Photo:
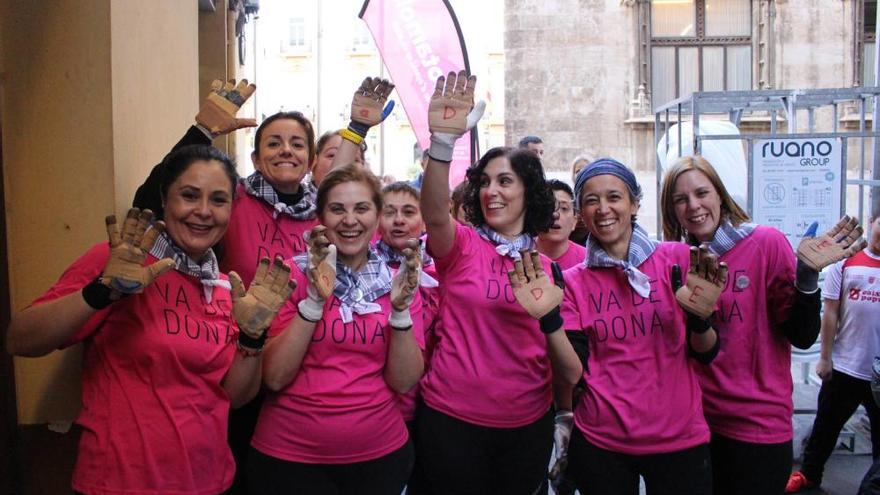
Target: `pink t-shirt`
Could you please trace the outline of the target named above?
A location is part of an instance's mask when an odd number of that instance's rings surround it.
[[[590,357],[584,377],[587,387],[575,409],[575,423],[589,442],[602,449],[633,455],[666,453],[690,448],[709,441],[709,430],[703,416],[698,382],[687,353],[685,314],[676,301],[669,280],[670,267],[677,262],[686,274],[689,264],[688,246],[678,243],[661,243],[653,254],[638,268],[650,278],[651,293],[644,299],[632,290],[621,268],[590,268],[580,265],[565,272],[566,286],[562,310],[565,330],[582,329],[589,337]]]
[[[585,247],[569,240],[568,243],[568,247],[564,253],[553,261],[559,264],[562,270],[566,270],[573,267],[584,263],[587,251]]]
[[[238,272],[247,287],[253,278],[259,261],[263,256],[272,259],[278,254],[284,259],[290,258],[307,250],[307,243],[304,237],[305,232],[309,231],[318,223],[318,219],[306,220],[297,220],[285,214],[278,214],[277,218],[273,218],[274,209],[262,199],[249,195],[243,185],[239,182],[228,228],[222,242],[224,249],[220,266],[222,272],[227,273],[231,271]]]
[[[721,343],[719,353],[709,366],[695,364],[703,393],[703,404],[707,421],[713,432],[739,441],[755,443],[781,443],[792,439],[792,406],[791,345],[777,326],[787,319],[794,298],[795,256],[785,236],[776,229],[759,225],[753,232],[720,258],[729,266],[728,282],[719,300],[714,327],[718,332]]]
[[[237,327],[231,316],[231,296],[228,290],[214,287],[211,304],[206,304],[199,281],[173,270],[162,275],[141,294],[126,297],[93,315],[64,346],[83,341],[82,409],[76,422],[83,427],[72,483],[74,491],[92,494],[217,494],[229,488],[235,471],[234,461],[226,441],[229,399],[221,383],[234,358]],[[103,243],[92,248],[65,271],[59,280],[32,305],[39,305],[80,290],[101,273],[109,257],[109,244]],[[150,255],[148,263],[157,261]]]
[[[381,311],[363,315],[353,314],[353,321],[345,324],[340,315],[338,298],[333,297],[326,303],[322,319],[317,322],[313,337],[296,376],[282,391],[268,394],[261,410],[251,445],[264,454],[287,461],[324,464],[344,464],[373,460],[395,451],[406,443],[408,434],[404,421],[396,405],[396,394],[386,383],[383,374],[392,330],[388,324],[390,313],[390,293],[373,301],[381,306]],[[297,281],[297,289],[279,313],[270,329],[270,338],[287,330],[297,311],[297,303],[306,297],[307,279],[291,259],[292,277]],[[417,293],[411,311],[414,332],[421,333],[420,301]]]
[[[428,406],[443,413],[477,425],[500,428],[520,427],[534,422],[549,410],[551,402],[550,365],[546,350],[546,341],[536,320],[528,315],[517,303],[510,286],[507,273],[513,269],[513,260],[497,253],[493,244],[481,238],[474,229],[457,224],[454,244],[451,251],[443,258],[433,258],[443,284],[443,303],[440,308],[440,322],[435,329],[437,340],[431,359],[430,367],[422,381],[422,397]],[[549,259],[541,258],[549,274]],[[428,249],[430,254],[432,241],[428,238]]]

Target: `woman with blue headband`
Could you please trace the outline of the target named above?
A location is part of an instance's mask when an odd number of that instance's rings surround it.
[[[706,364],[714,358],[720,343],[709,319],[727,272],[710,253],[678,243],[657,243],[635,222],[642,193],[632,170],[612,159],[604,158],[592,162],[577,174],[575,186],[576,201],[589,234],[585,262],[565,272],[565,288],[559,325],[569,331],[582,331],[588,337],[588,355],[583,377],[587,386],[575,408],[574,427],[568,449],[568,472],[583,493],[623,495],[639,493],[639,477],[644,477],[648,493],[707,494],[712,490],[709,457],[709,431],[702,413],[699,388],[690,358]],[[681,287],[681,270],[688,270],[687,286]]]

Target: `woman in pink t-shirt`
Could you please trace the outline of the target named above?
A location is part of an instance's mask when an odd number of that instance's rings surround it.
[[[350,127],[326,138],[316,151],[315,132],[311,121],[298,111],[278,112],[264,119],[256,130],[251,158],[255,172],[238,181],[228,229],[216,248],[221,272],[236,271],[248,285],[261,258],[279,256],[285,259],[307,251],[306,233],[317,223],[315,207],[318,180],[307,181],[307,173],[311,170],[315,179],[334,166],[363,161],[363,139],[370,127],[384,119],[383,106],[393,85],[379,78],[368,78],[353,95]],[[255,125],[254,119],[237,119],[235,113],[257,88],[243,80],[236,86],[222,85],[218,80],[195,118],[196,123],[172,149],[191,144],[211,145],[212,140],[241,128]],[[262,397],[261,393],[254,401],[231,413],[229,439],[237,464],[245,465]],[[163,164],[158,164],[137,191],[133,203],[135,207],[151,209],[161,215],[161,199],[157,185],[163,173]],[[246,485],[243,468],[236,476],[235,488]]]
[[[581,374],[576,356],[562,333],[544,336],[535,320],[518,304],[508,274],[522,250],[534,249],[534,235],[551,226],[555,201],[546,183],[540,161],[532,151],[493,147],[468,171],[463,210],[475,229],[455,222],[449,212],[449,168],[455,141],[477,122],[484,106],[472,103],[476,79],[462,72],[439,78],[429,107],[431,142],[420,200],[428,234],[428,248],[443,284],[443,299],[431,365],[421,383],[423,406],[417,411],[418,455],[428,486],[437,494],[535,493],[545,480],[552,442],[551,369],[573,384]],[[568,351],[572,358],[569,369],[556,369],[558,353]]]
[[[689,355],[704,363],[712,360],[720,343],[708,319],[715,302],[711,296],[702,301],[703,317],[685,311],[679,306],[713,290],[717,296],[724,273],[709,254],[690,250],[682,243],[657,243],[635,222],[642,192],[632,171],[615,160],[604,158],[592,162],[578,173],[575,189],[576,201],[589,233],[586,262],[565,272],[565,295],[558,327],[585,332],[589,342],[584,377],[586,387],[574,412],[574,427],[568,449],[568,473],[583,493],[617,495],[638,494],[639,476],[643,476],[649,493],[708,494],[711,490],[711,473],[709,467],[709,432],[702,413],[699,387]],[[690,267],[686,289],[672,275],[675,264],[682,269]],[[703,279],[711,284],[696,286]]]
[[[402,264],[396,275],[369,245],[378,225],[382,202],[378,178],[356,163],[333,169],[322,181],[317,194],[317,211],[321,223],[311,231],[309,252],[292,258],[292,274],[299,286],[269,331],[263,379],[269,390],[258,420],[248,460],[248,483],[252,493],[355,494],[399,495],[410,473],[414,452],[396,397],[414,386],[423,373],[423,356],[414,336],[421,325],[419,290],[420,252],[417,240],[409,240]]]
[[[98,244],[68,268],[57,283],[29,307],[13,317],[7,337],[10,353],[36,357],[81,341],[84,345],[81,412],[76,422],[83,428],[72,484],[76,492],[88,494],[218,494],[229,489],[236,468],[226,441],[228,409],[250,400],[259,389],[261,374],[260,352],[268,326],[293,287],[288,287],[289,271],[278,258],[272,266],[266,258],[246,295],[237,274],[221,275],[211,247],[224,233],[230,217],[236,174],[233,162],[217,149],[205,146],[187,146],[169,155],[159,186],[164,202],[164,220],[150,228],[151,212],[130,210],[120,236],[113,216],[107,220],[110,243]]]
[[[724,344],[711,366],[697,366],[706,418],[712,433],[711,447],[714,494],[780,494],[785,488],[792,462],[792,406],[791,345],[805,349],[814,343],[820,329],[818,271],[801,260],[796,261],[786,236],[774,228],[750,223],[748,216],[731,197],[711,164],[700,155],[681,158],[666,172],[661,192],[664,238],[684,241],[692,245],[704,244],[728,266],[731,277],[720,298],[714,324]],[[848,245],[861,235],[853,221],[841,235]]]

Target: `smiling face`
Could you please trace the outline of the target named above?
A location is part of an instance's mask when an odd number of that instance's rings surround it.
[[[511,237],[520,235],[523,231],[525,214],[524,205],[524,199],[525,187],[522,181],[512,168],[509,159],[505,156],[499,156],[489,161],[481,174],[479,195],[481,209],[486,223],[495,231],[505,236]]]
[[[717,191],[707,176],[699,170],[688,170],[680,175],[676,180],[672,198],[676,218],[680,225],[691,235],[701,242],[708,242],[712,240],[715,232],[721,220],[721,200]]]
[[[396,191],[383,194],[383,207],[380,219],[380,231],[383,241],[397,251],[403,250],[406,246],[408,240],[413,238],[418,239],[424,230],[424,225],[419,206],[419,200],[407,192],[401,191]]]
[[[270,184],[282,193],[292,194],[298,191],[302,179],[308,170],[309,162],[309,151],[308,134],[301,124],[295,120],[282,118],[271,122],[263,129],[257,149],[251,156],[255,169],[259,171]]]
[[[377,206],[373,201],[373,191],[365,182],[357,181],[350,181],[337,184],[327,191],[327,199],[324,207],[320,214],[321,224],[327,228],[326,233],[329,241],[336,246],[338,259],[353,269],[358,270],[366,263],[369,246],[378,225],[379,216]]]
[[[593,176],[582,186],[581,195],[581,217],[586,227],[608,254],[617,259],[626,259],[628,252],[629,243],[632,233],[632,220],[638,211],[639,205],[638,201],[633,201],[625,184],[620,178],[609,174]]]
[[[233,185],[220,162],[216,161],[196,160],[169,186],[164,201],[164,220],[168,234],[176,244],[192,259],[198,261],[214,245],[222,238],[226,231],[231,213]]]
[[[554,221],[549,231],[539,233],[540,240],[551,242],[567,242],[571,233],[576,226],[577,220],[574,210],[573,198],[565,191],[561,190],[553,190],[556,206],[554,217]]]

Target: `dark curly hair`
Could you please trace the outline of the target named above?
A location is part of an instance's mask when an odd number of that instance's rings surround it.
[[[525,213],[523,231],[534,237],[540,232],[548,231],[553,221],[553,215],[555,207],[555,198],[546,181],[541,161],[533,152],[526,150],[516,150],[506,147],[497,147],[491,149],[484,154],[476,164],[467,170],[467,185],[463,201],[463,207],[468,221],[475,226],[481,225],[486,223],[480,202],[480,184],[485,168],[491,160],[500,157],[507,157],[514,172],[523,183],[525,188],[524,195],[524,207]]]

